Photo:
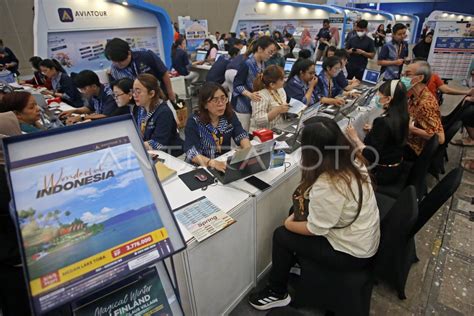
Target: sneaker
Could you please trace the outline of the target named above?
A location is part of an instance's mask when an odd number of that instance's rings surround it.
[[[287,306],[291,301],[291,296],[287,293],[283,294],[278,294],[273,291],[268,287],[259,292],[249,295],[249,301],[250,305],[259,310],[266,310],[277,307],[282,307]]]

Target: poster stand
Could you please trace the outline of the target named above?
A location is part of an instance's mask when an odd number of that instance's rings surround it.
[[[68,310],[84,305],[81,301],[86,297],[114,289],[119,282],[137,275],[154,263],[164,287],[168,283],[169,292],[155,293],[157,297],[147,297],[123,308],[133,308],[141,311],[151,306],[158,309],[167,307],[174,316],[183,314],[176,293],[177,285],[173,286],[163,260],[184,249],[185,243],[152,163],[148,156],[135,125],[129,114],[58,129],[7,138],[3,142],[14,217],[32,310],[35,315],[51,314],[67,314]],[[111,300],[108,295],[103,294],[104,300]],[[150,303],[152,298],[157,305]],[[162,298],[167,297],[167,304]]]
[[[443,79],[457,79],[462,80],[468,78],[474,66],[474,16],[458,13],[434,11],[428,18],[425,23],[425,27],[429,28],[429,30],[434,30],[434,34],[428,58],[428,61],[432,67],[432,71],[437,73]]]

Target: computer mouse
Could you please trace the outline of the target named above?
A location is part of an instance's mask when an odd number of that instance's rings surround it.
[[[193,176],[199,181],[202,182],[204,182],[208,180],[208,178],[205,174],[201,173],[198,173]]]

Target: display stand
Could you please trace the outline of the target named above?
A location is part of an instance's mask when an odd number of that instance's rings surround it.
[[[426,20],[425,24],[430,30],[434,30],[434,34],[428,60],[432,68],[432,71],[437,73],[442,79],[465,79],[469,77],[474,65],[474,23],[473,25],[474,16],[458,13],[435,11]]]
[[[184,249],[185,243],[152,163],[148,157],[137,129],[130,115],[125,115],[43,132],[7,138],[4,142],[6,164],[12,199],[13,211],[32,310],[36,316],[70,308],[87,310],[103,301],[115,300],[108,295],[129,284],[117,283],[129,278],[143,279],[142,271],[148,269],[149,265],[163,260]],[[148,298],[158,304],[152,308],[167,308],[174,315],[182,315],[174,291],[165,291],[172,285],[164,265],[160,264],[155,267],[159,273],[151,279],[161,290],[143,300],[122,306],[139,312],[151,306]],[[99,301],[89,302],[91,294],[95,301],[99,297]]]
[[[251,32],[280,30],[283,34],[285,31],[293,34],[296,29],[308,29],[313,40],[321,27],[324,19],[328,19],[332,21],[331,26],[338,28],[339,36],[339,40],[336,46],[341,46],[345,15],[343,10],[331,6],[311,4],[299,2],[264,0],[266,1],[244,0],[240,0],[239,4],[236,11],[231,29],[238,34],[244,31],[248,36]]]
[[[144,49],[151,50],[160,56],[167,66],[171,67],[171,47],[173,40],[173,31],[170,18],[162,8],[149,4],[142,0],[115,1],[97,0],[70,1],[65,0],[35,0],[34,35],[34,55],[57,59],[67,71],[77,72],[86,69],[97,71],[107,69],[111,63],[103,54],[107,41],[115,37],[125,39],[130,45],[132,49]]]

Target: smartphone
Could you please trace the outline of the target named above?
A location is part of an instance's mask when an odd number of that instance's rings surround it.
[[[252,176],[250,177],[245,179],[245,181],[258,189],[262,191],[264,191],[272,186],[271,185],[254,176]]]

